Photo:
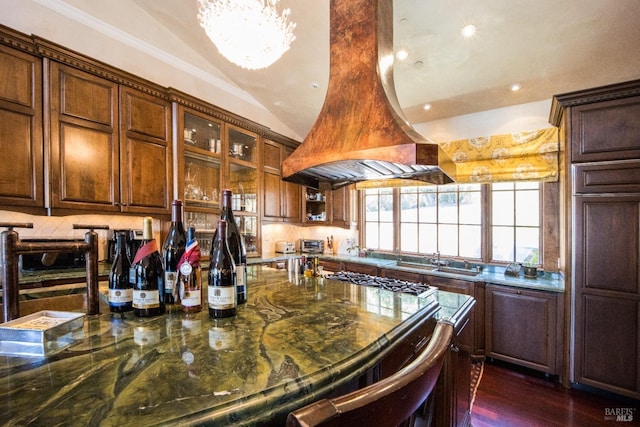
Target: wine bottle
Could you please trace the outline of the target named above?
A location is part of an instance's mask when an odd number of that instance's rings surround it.
[[[133,298],[132,305],[136,316],[147,317],[160,315],[165,312],[164,295],[165,295],[164,282],[164,273],[162,262],[157,243],[153,236],[152,227],[152,217],[145,217],[143,221],[143,238],[142,243],[134,258],[129,281],[133,282]]]
[[[178,264],[178,281],[181,307],[183,312],[188,313],[199,312],[202,308],[202,293],[200,256],[201,256],[199,245],[195,233],[195,227],[192,226],[188,228],[186,248]]]
[[[118,230],[115,234],[116,242],[114,259],[110,271],[108,284],[109,288],[108,301],[110,311],[114,313],[122,313],[132,310],[133,287],[129,280],[129,271],[131,267],[131,263],[126,248],[127,232]]]
[[[237,312],[237,280],[235,264],[227,243],[227,222],[219,219],[210,256],[210,262],[208,278],[208,307],[209,313],[212,318],[221,318],[234,316]]]
[[[246,262],[246,249],[243,237],[234,218],[232,207],[232,191],[225,188],[222,192],[222,203],[220,219],[227,221],[227,238],[229,249],[233,257],[236,268],[237,280],[237,296],[238,304],[246,303],[247,297],[247,285]]]
[[[170,228],[162,248],[162,257],[164,272],[164,283],[165,289],[164,300],[165,304],[169,305],[178,304],[179,295],[177,281],[179,262],[185,250],[186,240],[186,236],[184,226],[182,220],[182,200],[174,200],[172,204],[172,216]]]

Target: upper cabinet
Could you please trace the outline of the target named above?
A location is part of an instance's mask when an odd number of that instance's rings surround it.
[[[333,190],[320,191],[306,187],[304,198],[304,221],[309,225],[319,224],[330,225],[340,227],[349,227],[355,223],[357,211],[356,205],[357,197],[354,184]]]
[[[96,210],[103,212],[128,212],[149,215],[157,214],[164,215],[170,214],[172,170],[171,127],[171,107],[168,101],[51,60],[50,64],[51,164],[51,205],[51,209]]]
[[[42,106],[42,60],[31,54],[0,45],[0,155],[3,165],[11,165],[0,169],[0,204],[4,206],[10,205],[23,208],[44,208]]]
[[[268,221],[281,221],[297,223],[301,222],[301,199],[302,189],[300,185],[281,180],[281,171],[280,166],[282,162],[293,150],[281,144],[268,140],[264,140],[263,147],[263,218]]]
[[[258,134],[232,125],[227,125],[228,157],[228,175],[226,181],[226,187],[232,191],[232,207],[236,221],[245,241],[247,256],[260,254],[259,216],[258,195],[260,191],[258,171]]]

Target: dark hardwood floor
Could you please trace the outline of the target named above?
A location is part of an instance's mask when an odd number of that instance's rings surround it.
[[[640,403],[628,399],[616,400],[587,391],[574,389],[567,390],[557,382],[546,378],[541,374],[498,363],[485,362],[484,371],[476,395],[472,410],[472,427],[538,427],[557,426],[561,427],[634,426],[640,425]],[[607,412],[618,408],[630,408],[633,420],[624,422],[611,419]]]

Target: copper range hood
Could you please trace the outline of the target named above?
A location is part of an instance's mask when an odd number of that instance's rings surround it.
[[[305,140],[282,164],[283,180],[315,188],[337,188],[352,183],[374,179],[403,178],[437,184],[449,183],[455,179],[455,165],[437,144],[428,140],[416,132],[405,118],[396,96],[393,75],[393,0],[330,0],[330,75],[326,97],[320,114]]]

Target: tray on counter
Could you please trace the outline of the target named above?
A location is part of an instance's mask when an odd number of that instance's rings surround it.
[[[85,313],[46,310],[28,315],[0,325],[0,354],[16,356],[47,356],[59,351],[72,344],[78,333],[83,333]]]

